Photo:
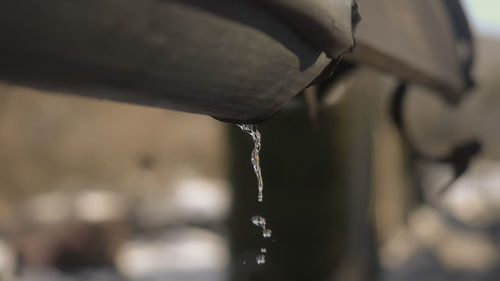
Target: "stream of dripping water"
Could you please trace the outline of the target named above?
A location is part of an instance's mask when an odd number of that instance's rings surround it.
[[[261,135],[257,128],[255,124],[244,124],[238,125],[240,129],[247,133],[251,136],[254,143],[254,147],[251,156],[251,161],[255,174],[257,178],[258,188],[258,202],[263,202],[263,182],[260,164],[259,154],[261,149]]]
[[[254,147],[251,154],[251,161],[257,180],[258,188],[258,192],[257,199],[259,203],[263,203],[263,182],[261,169],[260,164],[259,154],[261,149],[261,135],[257,128],[256,124],[239,124],[238,127],[242,130],[247,133],[251,136],[254,143]],[[264,217],[256,215],[251,218],[251,222],[256,226],[262,229],[262,234],[263,238],[270,238],[272,234],[272,230],[266,227],[266,221]],[[266,263],[265,259],[267,251],[267,248],[261,248],[259,253],[256,257],[256,261],[258,265],[262,265]]]

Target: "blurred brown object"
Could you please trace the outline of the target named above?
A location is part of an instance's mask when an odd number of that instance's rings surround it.
[[[76,272],[90,268],[109,267],[113,267],[114,256],[118,246],[126,240],[128,236],[127,226],[122,223],[94,224],[79,222],[68,222],[59,223],[55,225],[35,225],[26,227],[13,233],[14,247],[19,253],[21,264],[28,267],[52,267],[67,272]]]

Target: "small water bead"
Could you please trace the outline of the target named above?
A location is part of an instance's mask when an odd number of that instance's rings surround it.
[[[267,249],[263,247],[262,247],[260,251],[263,255],[264,254],[267,253]]]
[[[260,216],[253,216],[251,219],[252,223],[257,226],[259,227],[263,227],[263,229],[266,225],[266,221],[264,217]]]
[[[257,254],[256,260],[258,265],[262,265],[265,264],[266,260],[265,259],[265,255],[263,254],[259,254],[258,256]]]
[[[264,238],[270,238],[272,234],[272,233],[271,229],[268,229],[264,228],[262,234]]]

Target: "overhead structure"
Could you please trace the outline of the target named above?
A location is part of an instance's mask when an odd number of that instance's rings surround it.
[[[450,17],[449,8],[440,1],[424,0],[360,0],[362,19],[356,37],[354,31],[359,18],[357,0],[75,0],[3,0],[0,4],[0,79],[11,83],[40,88],[63,93],[73,93],[86,96],[211,115],[220,119],[235,122],[257,122],[267,119],[285,103],[309,85],[335,58],[352,50],[356,39],[357,49],[348,59],[361,64],[369,64],[395,73],[406,79],[422,83],[438,90],[451,99],[456,100],[466,87],[462,58],[468,49],[466,39],[457,44],[456,22]]]
[[[473,43],[471,33],[459,0],[445,0],[441,1],[429,0],[360,0],[360,12],[364,18],[356,31],[357,44],[354,52],[345,58],[357,63],[370,65],[393,73],[405,80],[417,82],[427,86],[435,90],[450,102],[456,102],[473,83],[470,74],[473,58]]]

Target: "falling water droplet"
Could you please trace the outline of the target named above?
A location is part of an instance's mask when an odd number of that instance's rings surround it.
[[[256,260],[258,265],[262,265],[265,264],[266,260],[265,259],[265,255],[263,254],[259,254],[258,256],[257,254]]]
[[[260,216],[253,216],[251,219],[252,223],[257,226],[259,227],[263,227],[263,229],[266,225],[266,221],[264,217]]]
[[[257,179],[258,185],[258,194],[257,198],[259,203],[263,203],[263,180],[261,171],[259,154],[261,149],[261,135],[257,128],[257,126],[253,124],[239,124],[238,127],[242,130],[247,133],[251,136],[254,143],[254,147],[251,154],[251,162]],[[264,217],[260,216],[253,216],[251,219],[252,223],[258,227],[262,228],[262,234],[264,238],[271,238],[272,230],[266,228],[266,221]],[[257,265],[261,265],[265,264],[265,254],[267,253],[267,249],[263,247],[260,251],[262,252],[256,256]]]
[[[258,202],[263,202],[263,180],[261,171],[259,154],[261,149],[261,135],[257,128],[256,124],[238,124],[238,127],[242,130],[247,133],[252,137],[254,144],[254,148],[251,154],[251,162],[257,179],[258,185]]]

